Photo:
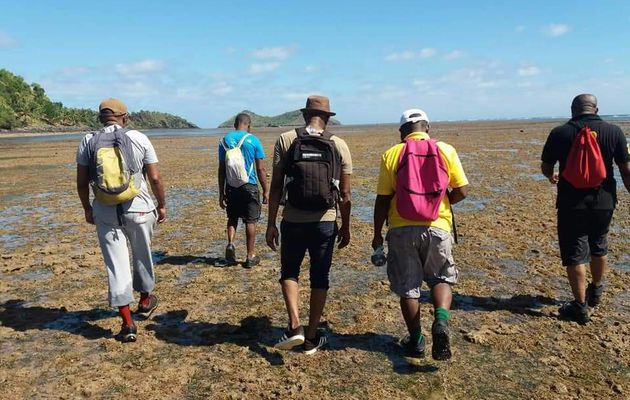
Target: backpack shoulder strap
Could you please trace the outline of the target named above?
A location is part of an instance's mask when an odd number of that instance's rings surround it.
[[[300,127],[295,129],[297,136],[297,138],[304,137],[310,136],[309,135],[307,131],[306,131],[305,127]]]
[[[326,130],[324,130],[321,134],[322,137],[328,140],[332,140],[331,139],[333,135],[333,134]]]
[[[246,133],[237,144],[237,148],[239,148],[240,149],[245,141],[245,140],[252,134]]]

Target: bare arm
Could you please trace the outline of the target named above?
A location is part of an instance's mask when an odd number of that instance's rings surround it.
[[[630,162],[628,162],[624,163],[618,164],[619,170],[625,187],[628,192],[630,193]]]
[[[339,208],[341,216],[341,227],[339,233],[338,241],[339,243],[338,248],[344,248],[350,243],[350,226],[351,204],[351,174],[342,174],[340,181],[340,197]]]
[[[557,184],[559,179],[559,177],[558,173],[554,173],[554,166],[555,165],[543,162],[541,164],[541,171],[544,176],[553,184]]]
[[[268,246],[275,251],[279,243],[279,235],[276,224],[277,216],[282,195],[284,183],[284,174],[277,169],[273,171],[269,194],[268,217],[268,222],[266,236],[266,241]]]
[[[264,163],[264,159],[256,159],[255,162],[256,170],[259,183],[262,189],[263,195],[263,204],[267,204],[269,200],[269,192],[268,188],[267,183],[266,171]]]
[[[457,188],[452,189],[450,192],[448,192],[449,201],[451,205],[455,204],[463,200],[467,197],[468,191],[468,186],[470,185],[464,185],[464,186]]]
[[[166,212],[165,193],[163,185],[161,179],[157,163],[153,163],[151,164],[146,164],[145,167],[147,175],[147,178],[151,187],[152,191],[156,198],[158,202],[157,211],[158,209],[158,223],[163,223],[166,219]]]
[[[226,171],[224,162],[219,161],[218,176],[219,198],[220,208],[225,209],[227,205],[226,202],[226,191],[225,193],[226,187],[225,183],[226,181]]]
[[[83,207],[86,221],[91,224],[94,224],[92,213],[92,207],[89,200],[89,171],[88,167],[83,165],[77,164],[77,192]]]
[[[374,234],[372,244],[373,250],[383,245],[382,229],[387,219],[390,206],[394,195],[377,195],[374,206]]]

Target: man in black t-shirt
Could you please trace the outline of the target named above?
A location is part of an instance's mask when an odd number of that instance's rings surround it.
[[[590,94],[581,94],[574,98],[571,106],[572,118],[566,123],[553,129],[548,136],[541,157],[541,170],[552,184],[557,184],[558,191],[556,205],[559,244],[562,262],[565,267],[575,300],[565,304],[559,310],[561,316],[583,324],[589,321],[588,306],[593,307],[600,303],[604,287],[603,278],[607,268],[607,234],[617,200],[616,183],[613,173],[613,161],[617,164],[626,189],[630,192],[630,153],[625,136],[619,127],[605,122],[598,116],[597,100],[595,96]],[[597,134],[597,139],[606,168],[606,178],[597,189],[577,189],[562,177],[573,142],[581,128],[586,125]],[[586,263],[590,263],[592,282],[586,287]],[[554,165],[559,162],[559,173],[554,173]]]

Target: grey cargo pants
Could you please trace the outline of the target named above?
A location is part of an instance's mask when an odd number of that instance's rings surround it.
[[[108,298],[110,306],[115,307],[128,305],[134,301],[133,290],[140,292],[151,292],[155,285],[155,280],[151,250],[151,241],[155,224],[157,219],[155,210],[145,213],[131,212],[122,214],[122,225],[120,225],[116,213],[106,213],[94,216],[97,234],[108,274],[108,283],[109,289]],[[133,265],[133,279],[131,271]]]

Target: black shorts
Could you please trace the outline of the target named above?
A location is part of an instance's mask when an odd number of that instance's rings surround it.
[[[228,187],[226,192],[227,202],[227,212],[228,218],[232,220],[241,218],[244,223],[254,223],[259,220],[261,212],[261,206],[259,193],[257,185],[250,184],[246,184],[237,188]]]
[[[603,256],[607,254],[608,250],[607,235],[614,210],[604,210],[582,209],[578,210],[566,209],[558,209],[558,221],[557,225],[560,251],[563,266],[573,266],[581,264],[588,264],[591,260],[591,256]]]
[[[333,251],[338,231],[335,221],[325,222],[293,223],[282,220],[281,225],[281,276],[280,281],[291,280],[298,282],[299,278],[300,268],[308,249],[310,260],[310,280],[312,289],[329,289],[329,273],[332,262]]]

